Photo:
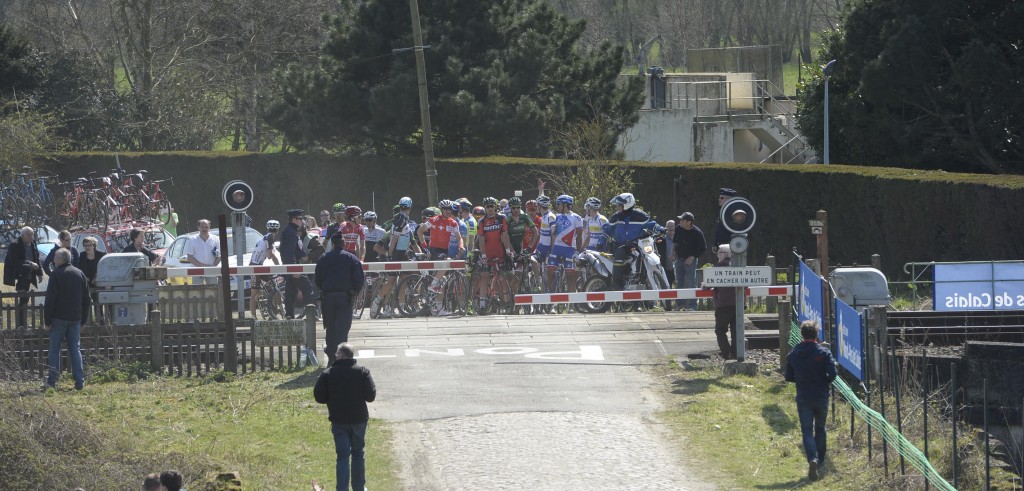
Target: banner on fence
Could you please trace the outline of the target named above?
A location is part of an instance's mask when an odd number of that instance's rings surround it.
[[[823,282],[819,276],[804,263],[801,260],[800,267],[798,291],[799,307],[797,312],[798,324],[808,320],[816,321],[820,327],[824,327],[822,322],[824,315]],[[819,334],[820,339],[824,339],[824,329],[819,330]]]
[[[835,306],[837,325],[838,363],[859,380],[863,380],[863,318],[854,308],[837,298],[835,302]]]
[[[989,263],[939,263],[934,265],[934,311],[1000,310],[1014,310],[1024,308],[1024,262],[991,262]]]
[[[255,321],[253,329],[253,338],[255,346],[295,346],[304,344],[305,320],[298,319],[296,320],[271,320]]]

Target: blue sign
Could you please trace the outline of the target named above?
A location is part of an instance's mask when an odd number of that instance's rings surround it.
[[[818,275],[801,261],[800,266],[798,290],[798,309],[797,316],[798,324],[808,320],[816,321],[819,327],[819,338],[824,339],[824,327],[822,322],[824,315],[823,286],[823,282]]]
[[[940,263],[934,265],[934,311],[1003,310],[1024,309],[1024,262],[995,262],[991,263]]]
[[[861,315],[852,307],[837,298],[835,302],[837,325],[838,363],[859,380],[863,380],[863,324]]]

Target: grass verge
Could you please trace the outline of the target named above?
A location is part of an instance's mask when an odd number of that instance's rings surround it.
[[[328,489],[334,489],[335,453],[325,406],[317,404],[312,397],[312,388],[319,371],[306,370],[292,373],[269,372],[238,377],[222,374],[199,379],[154,377],[134,382],[87,383],[85,391],[49,391],[44,396],[25,392],[17,395],[20,406],[67,415],[72,419],[63,424],[79,424],[87,429],[83,432],[95,436],[91,451],[111,459],[104,467],[133,469],[128,473],[120,472],[98,481],[95,476],[77,479],[74,472],[65,472],[67,488],[93,482],[91,489],[137,489],[144,472],[154,472],[173,467],[184,467],[189,489],[203,489],[217,472],[238,471],[245,489],[309,490],[311,480],[316,479]],[[373,489],[390,490],[400,487],[391,450],[391,432],[385,421],[372,420],[367,435],[367,482]]]

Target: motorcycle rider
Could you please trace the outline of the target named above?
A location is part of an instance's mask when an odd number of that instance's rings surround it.
[[[645,212],[635,208],[636,200],[632,193],[623,193],[611,198],[610,203],[617,206],[619,211],[610,218],[609,223],[603,226],[604,233],[614,241],[612,281],[612,290],[622,290],[624,282],[624,276],[627,271],[626,261],[635,245],[635,241],[644,233],[659,233],[665,230],[658,224]]]

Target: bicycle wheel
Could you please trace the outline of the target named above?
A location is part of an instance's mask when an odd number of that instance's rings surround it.
[[[511,286],[506,275],[502,274],[492,279],[490,294],[489,308],[491,313],[501,315],[507,315],[511,314],[514,308],[514,291],[512,291]]]
[[[422,282],[423,275],[414,274],[401,279],[396,285],[396,296],[398,303],[398,309],[403,317],[413,317],[425,314],[430,309],[426,301],[429,283]]]
[[[282,287],[276,284],[276,277],[272,277],[262,283],[260,289],[260,297],[258,301],[258,305],[260,312],[266,320],[284,319],[284,293]]]
[[[367,291],[371,289],[368,285],[364,285],[359,294],[352,300],[353,312],[353,319],[361,319],[364,310],[366,306]]]

